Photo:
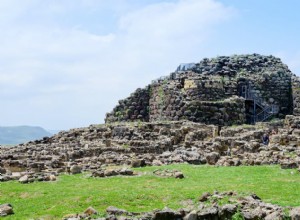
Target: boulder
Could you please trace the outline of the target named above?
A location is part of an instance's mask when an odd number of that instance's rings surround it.
[[[29,182],[29,178],[28,175],[25,175],[21,177],[21,179],[20,177],[18,181],[23,184],[28,183]]]
[[[278,211],[275,211],[267,215],[264,219],[267,220],[272,220],[276,219],[277,220],[278,219],[279,220],[283,219],[282,220],[284,219],[282,213]]]
[[[118,175],[118,172],[115,170],[107,169],[109,170],[105,170],[104,172],[104,176],[109,177],[110,176],[114,176]]]
[[[180,214],[181,213],[178,213],[173,210],[166,207],[166,208],[163,209],[163,210],[155,212],[153,217],[152,220],[169,220],[180,219],[182,218]]]
[[[5,175],[5,176],[0,175],[0,182],[5,182],[10,180],[10,178],[9,177]]]
[[[93,177],[105,177],[104,173],[105,172],[101,170],[99,171],[94,171],[92,174]]]
[[[119,209],[113,206],[109,206],[106,210],[106,212],[110,215],[125,215],[129,212],[125,211],[127,210]]]
[[[75,165],[71,166],[70,170],[71,174],[78,174],[82,172],[82,167],[78,165]]]
[[[10,204],[4,204],[0,205],[0,217],[3,216],[1,217],[9,215],[14,214],[12,205]]]
[[[181,172],[175,172],[174,174],[175,178],[179,179],[183,179],[184,177],[183,173]]]
[[[202,194],[199,199],[200,202],[204,202],[208,200],[208,199],[211,195],[211,193],[207,192],[206,192]]]
[[[284,162],[286,163],[282,163],[280,164],[282,169],[294,169],[298,168],[298,164],[295,162]]]
[[[220,208],[219,215],[220,219],[232,219],[232,217],[237,211],[237,205],[229,204],[227,204],[225,205]]]
[[[253,217],[250,219],[258,219],[256,220],[262,219],[266,216],[266,212],[264,211],[262,207],[259,207],[255,208],[256,209],[250,211],[250,215]]]
[[[213,165],[215,165],[218,160],[220,157],[219,153],[215,152],[211,152],[213,153],[206,154],[206,159],[208,164]]]
[[[213,219],[211,220],[217,219],[215,220],[219,219],[218,212],[218,207],[208,207],[208,208],[201,210],[198,214],[198,220],[208,220]]]
[[[0,167],[0,174],[6,174],[6,169],[2,167]]]
[[[197,212],[195,210],[191,212],[184,217],[183,220],[197,220],[198,218]]]
[[[126,175],[130,176],[134,174],[134,173],[131,169],[127,168],[122,168],[119,172],[120,175]]]
[[[55,175],[48,175],[46,176],[41,180],[46,181],[56,181],[56,179],[57,179]]]
[[[131,166],[135,168],[140,167],[142,167],[146,165],[145,160],[139,159],[133,159],[131,162]]]
[[[85,214],[89,216],[98,214],[98,213],[93,207],[89,207],[84,211],[84,215]]]
[[[155,166],[161,166],[164,164],[159,160],[153,160],[152,165]]]
[[[291,220],[300,220],[300,207],[295,207],[297,208],[293,208],[290,212],[290,214]]]

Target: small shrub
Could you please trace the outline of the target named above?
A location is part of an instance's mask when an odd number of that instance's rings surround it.
[[[244,220],[244,216],[242,215],[240,207],[238,207],[237,212],[232,216],[232,220]]]

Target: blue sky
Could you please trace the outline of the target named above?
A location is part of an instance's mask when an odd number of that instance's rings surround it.
[[[279,56],[295,74],[300,75],[300,46],[299,42],[300,30],[300,1],[294,0],[136,0],[0,0],[0,97],[1,101],[0,126],[23,125],[37,125],[49,129],[66,129],[85,126],[90,124],[103,123],[105,113],[109,111],[117,104],[118,100],[126,97],[138,87],[143,87],[158,77],[169,74],[182,62],[199,62],[202,58],[223,55],[254,53]]]

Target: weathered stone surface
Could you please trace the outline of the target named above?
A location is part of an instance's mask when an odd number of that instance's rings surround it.
[[[250,54],[248,55],[237,55],[229,57],[225,56],[209,59],[205,59],[194,65],[194,67],[185,71],[174,72],[167,76],[154,81],[143,89],[138,89],[125,100],[120,100],[118,105],[114,108],[112,112],[107,114],[106,119],[107,123],[119,121],[154,121],[167,120],[171,121],[186,120],[210,124],[223,125],[243,124],[246,121],[251,122],[249,107],[251,106],[243,100],[239,100],[238,96],[251,100],[249,94],[257,100],[263,108],[270,106],[277,106],[279,111],[276,116],[281,117],[294,112],[295,115],[300,115],[300,79],[291,73],[287,66],[282,63],[280,59],[272,56],[264,56],[257,54]],[[250,92],[246,94],[243,88],[247,85]]]
[[[135,159],[131,161],[131,166],[135,168],[145,166],[146,165],[144,160],[139,159]]]
[[[106,177],[118,175],[134,175],[133,171],[127,168],[113,169],[105,169],[111,165],[139,167],[150,165],[158,165],[178,163],[203,164],[207,163],[211,165],[226,166],[280,164],[283,169],[290,169],[299,168],[300,124],[300,95],[300,82],[278,58],[254,54],[229,57],[219,57],[215,59],[205,59],[186,72],[175,72],[166,78],[155,81],[144,89],[138,89],[125,100],[120,100],[114,111],[106,116],[107,125],[92,125],[86,128],[80,128],[62,132],[52,137],[34,141],[11,148],[4,148],[0,146],[0,181],[18,180],[22,183],[29,183],[35,181],[54,181],[59,173],[67,172],[73,174],[89,171],[95,177]],[[198,219],[230,218],[236,211],[236,204],[231,204],[220,207],[215,204],[207,207],[202,204],[199,210],[179,212],[168,210],[163,210],[148,214],[153,215],[158,219],[165,215],[169,218],[173,215],[179,218],[184,217],[194,219],[197,212]],[[258,197],[252,195],[237,202],[245,219],[257,219],[261,218],[272,219],[283,217],[283,211],[281,207],[263,203]],[[251,89],[251,95],[257,99],[263,107],[274,105],[279,108],[277,117],[282,118],[286,115],[286,119],[253,125],[240,125],[249,120],[251,109],[241,93],[246,85]],[[200,203],[209,200],[216,202],[225,196],[215,193],[201,198]],[[180,178],[185,176],[179,171],[164,172],[159,171],[158,175]],[[129,212],[111,207],[108,211],[110,219],[114,219],[117,214]],[[270,144],[262,144],[262,136],[266,133],[270,133]],[[87,218],[84,213],[73,218]],[[291,213],[297,219],[296,207]],[[109,123],[122,121],[131,123]],[[234,124],[239,126],[226,127]]]
[[[163,209],[163,210],[155,212],[153,218],[151,219],[156,220],[169,220],[180,219],[181,217],[181,215],[175,211],[166,207],[166,208]]]
[[[19,180],[19,182],[25,184],[23,183],[28,183],[29,182],[29,178],[28,175],[26,175],[22,176]]]
[[[81,173],[82,169],[82,167],[77,165],[73,165],[72,167],[71,165],[70,172],[73,174],[77,174]]]
[[[0,174],[0,181],[19,180],[23,175],[28,175],[28,182],[39,181],[52,181],[62,172],[73,173],[89,171],[96,177],[100,177],[116,175],[132,175],[132,171],[128,170],[108,171],[105,176],[103,167],[112,165],[123,166],[144,166],[156,164],[188,163],[193,164],[207,164],[222,166],[256,165],[267,164],[281,164],[283,168],[298,168],[300,163],[298,146],[300,145],[300,129],[290,127],[300,119],[296,116],[289,116],[285,122],[282,121],[252,125],[219,128],[215,126],[184,121],[178,122],[162,122],[148,123],[93,126],[62,132],[47,139],[34,141],[11,148],[0,149],[1,167],[5,166],[6,174]],[[264,133],[276,129],[277,133],[270,136],[271,142],[268,146],[261,144],[261,138]],[[111,146],[107,147],[105,143],[108,137],[111,141]]]
[[[211,193],[207,192],[206,192],[202,194],[199,199],[200,202],[204,202],[208,200],[208,199],[211,195]]]
[[[123,215],[129,213],[125,210],[116,208],[117,207],[111,206],[107,208],[106,211],[109,215]]]
[[[256,194],[244,197],[239,196],[236,192],[231,191],[227,192],[219,192],[215,191],[213,194],[207,193],[206,195],[210,197],[211,201],[200,202],[189,208],[182,208],[177,210],[173,210],[166,207],[162,210],[157,210],[145,213],[131,212],[111,206],[107,208],[107,216],[102,219],[133,220],[140,219],[175,220],[177,219],[190,220],[200,219],[205,220],[226,220],[235,218],[249,220],[256,220],[265,219],[269,220],[278,219],[299,219],[299,207],[294,208],[290,208],[290,215],[283,211],[288,208],[285,208],[267,203],[264,203]],[[70,219],[74,218],[79,219],[88,219],[91,214],[95,214],[96,212],[93,208],[89,208],[87,210],[92,210],[85,213],[65,216],[64,219]],[[220,203],[224,199],[230,202],[230,204],[225,204],[219,207],[216,203],[216,198]]]
[[[216,164],[216,163],[218,160],[220,156],[219,155],[217,152],[211,152],[213,153],[206,154],[206,159],[208,164],[212,165]]]
[[[232,219],[232,217],[237,211],[237,205],[229,204],[225,204],[227,205],[222,206],[219,211],[220,220],[221,219]]]
[[[0,174],[5,174],[6,173],[6,169],[5,169],[1,167],[0,168]]]
[[[98,214],[98,213],[93,207],[89,207],[84,211],[84,215],[85,214],[89,216]]]
[[[184,174],[181,172],[175,172],[175,175],[174,173],[175,178],[179,179],[183,179],[184,178]]]
[[[294,169],[298,168],[298,164],[295,162],[285,162],[280,164],[282,169]]]
[[[9,215],[14,214],[12,205],[8,204],[4,204],[0,205],[0,217],[3,216],[1,217]]]
[[[182,179],[184,178],[184,174],[180,171],[176,170],[166,169],[160,170],[162,169],[158,169],[152,172],[154,173],[154,174],[158,176],[165,177],[173,177],[177,179]]]
[[[284,220],[282,213],[282,212],[275,211],[269,214],[265,217],[265,220],[272,220],[276,219],[280,220]]]
[[[291,220],[300,220],[300,207],[295,207],[297,208],[293,208],[290,212]]]
[[[184,220],[197,220],[198,218],[197,212],[194,210],[193,211],[186,215],[183,219]]]
[[[213,207],[209,207],[199,211],[198,214],[198,219],[202,220],[206,220],[207,219],[212,220],[219,219],[218,211],[218,207],[211,206]]]
[[[91,176],[94,177],[108,177],[120,175],[126,176],[130,176],[134,175],[134,173],[131,169],[124,167],[125,168],[111,169],[112,168],[108,169],[104,169],[98,170],[93,172]]]

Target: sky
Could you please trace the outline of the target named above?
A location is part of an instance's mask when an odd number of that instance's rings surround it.
[[[197,62],[206,57],[210,58],[222,55],[245,54],[258,53],[264,55],[273,55],[282,59],[296,75],[300,75],[300,23],[300,0],[157,0],[0,0],[0,126],[32,125],[54,130],[63,130],[95,124],[104,123],[105,114],[111,111],[118,101],[127,97],[138,88],[143,88],[153,80],[171,73],[181,63]]]

